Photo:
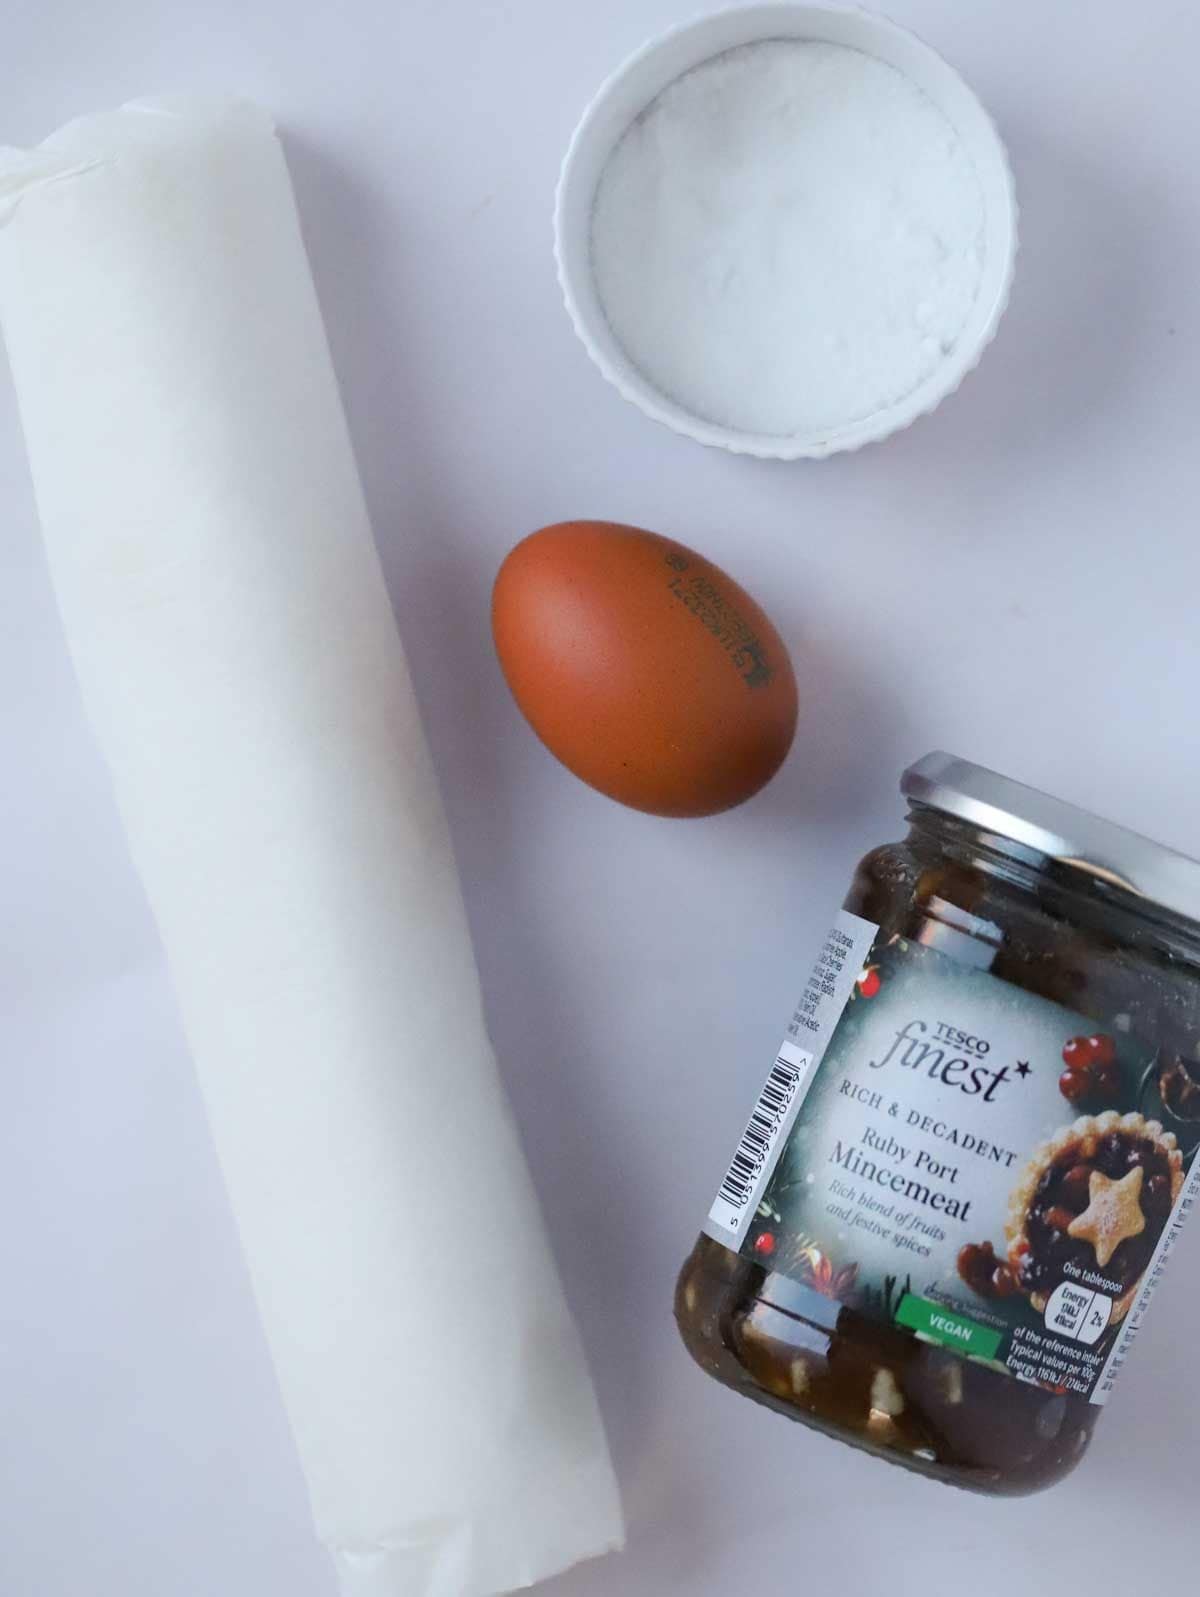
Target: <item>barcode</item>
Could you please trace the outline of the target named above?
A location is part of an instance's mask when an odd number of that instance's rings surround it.
[[[712,1205],[704,1229],[706,1235],[736,1251],[780,1160],[818,1066],[833,1035],[878,932],[878,926],[843,910],[824,943],[814,972],[780,1046],[774,1064]]]
[[[780,1057],[772,1068],[719,1192],[720,1197],[737,1208],[744,1208],[752,1196],[757,1179],[770,1153],[782,1119],[794,1095],[800,1076],[797,1068]]]
[[[742,1230],[742,1213],[754,1204],[769,1172],[771,1159],[812,1057],[786,1041],[768,1076],[710,1211],[710,1217],[728,1231]]]

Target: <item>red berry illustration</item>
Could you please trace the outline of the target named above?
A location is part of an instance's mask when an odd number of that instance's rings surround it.
[[[1059,1077],[1059,1089],[1063,1097],[1075,1104],[1088,1095],[1091,1085],[1088,1073],[1084,1069],[1068,1068]]]
[[[1091,1063],[1093,1057],[1092,1048],[1092,1039],[1086,1037],[1078,1036],[1069,1040],[1064,1046],[1062,1053],[1063,1060],[1069,1069],[1081,1070]]]
[[[879,993],[882,983],[878,971],[873,968],[866,968],[859,977],[857,983],[861,995],[866,998],[872,998]]]
[[[1110,1103],[1120,1098],[1121,1086],[1116,1043],[1110,1035],[1097,1033],[1089,1036],[1077,1036],[1068,1040],[1061,1054],[1067,1068],[1060,1077],[1060,1091],[1072,1104],[1086,1098],[1098,1103]]]
[[[763,1257],[769,1257],[774,1253],[776,1245],[775,1237],[772,1233],[764,1231],[753,1242],[753,1251]]]

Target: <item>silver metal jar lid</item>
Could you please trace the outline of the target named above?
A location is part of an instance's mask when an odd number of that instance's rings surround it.
[[[915,803],[956,817],[992,834],[1012,841],[1037,855],[1085,873],[1200,923],[1200,862],[1049,795],[944,752],[932,752],[912,765],[901,778],[901,792]]]

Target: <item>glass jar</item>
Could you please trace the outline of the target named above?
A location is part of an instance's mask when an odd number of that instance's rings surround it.
[[[905,773],[909,836],[863,859],[702,1232],[679,1277],[674,1308],[685,1345],[705,1371],[739,1392],[817,1429],[928,1475],[982,1492],[1020,1494],[1053,1484],[1080,1460],[1189,1202],[1200,1120],[1200,864],[964,761],[932,754]]]

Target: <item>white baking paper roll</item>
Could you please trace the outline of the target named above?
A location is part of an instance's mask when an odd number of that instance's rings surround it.
[[[475,1597],[528,1584],[621,1543],[619,1502],[593,1393],[492,1056],[446,824],[368,522],[281,151],[269,117],[245,104],[150,103],[69,124],[36,151],[0,153],[0,306],[54,583],[90,717],[110,766],[133,857],[157,918],[317,1521],[351,1597]]]

